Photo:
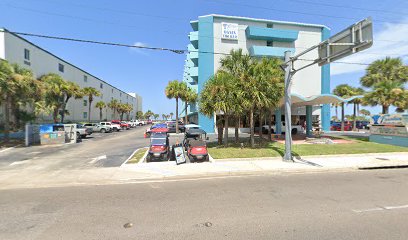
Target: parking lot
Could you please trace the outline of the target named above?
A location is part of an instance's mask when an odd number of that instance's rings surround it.
[[[51,170],[78,169],[82,169],[104,167],[118,167],[132,154],[135,149],[142,147],[148,146],[149,140],[143,137],[143,133],[148,126],[140,126],[127,130],[123,130],[119,132],[105,133],[94,133],[81,141],[80,143],[59,145],[39,146],[24,147],[22,146],[13,148],[0,152],[0,170],[14,170],[29,169],[46,171]]]

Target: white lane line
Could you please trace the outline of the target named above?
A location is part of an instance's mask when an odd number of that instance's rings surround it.
[[[354,212],[359,213],[367,212],[378,211],[382,211],[386,209],[382,208],[378,207],[378,208],[363,209],[361,210],[353,210]]]
[[[6,148],[2,150],[0,150],[0,153],[5,152],[9,150],[16,148],[14,147],[8,147],[10,148]]]
[[[399,206],[385,206],[384,208],[388,210],[399,209],[401,209],[408,208],[408,205],[403,205]]]
[[[24,164],[30,162],[30,160],[26,160],[22,161],[17,161],[13,162],[10,164],[8,165],[11,166]]]
[[[368,212],[381,211],[389,210],[404,209],[408,208],[408,205],[402,205],[398,206],[389,206],[379,207],[367,209],[356,210],[352,210],[353,212],[360,213]]]
[[[95,158],[94,158],[89,162],[87,163],[91,164],[96,163],[96,162],[107,158],[107,156],[106,155],[103,155],[99,156]]]

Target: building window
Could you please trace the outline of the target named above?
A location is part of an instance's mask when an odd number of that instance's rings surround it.
[[[104,84],[100,83],[100,88],[103,89],[103,85]]]
[[[83,100],[83,106],[87,106],[87,100]]]
[[[30,51],[28,49],[24,49],[24,59],[29,61],[30,59]]]
[[[268,47],[273,47],[273,41],[267,41],[267,43],[266,43]]]
[[[58,68],[60,72],[64,72],[64,65],[60,63],[58,64]]]
[[[83,112],[83,118],[86,119],[88,118],[88,113],[87,112]]]
[[[111,91],[112,91],[113,94],[114,90],[113,87]]]
[[[85,74],[83,79],[85,83],[86,82],[88,81],[88,78]]]
[[[272,23],[268,23],[267,26],[267,28],[273,28],[273,24]]]

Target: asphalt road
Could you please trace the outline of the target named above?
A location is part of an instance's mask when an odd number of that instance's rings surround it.
[[[37,167],[43,170],[50,170],[79,169],[101,167],[116,167],[121,165],[132,153],[135,149],[147,146],[150,140],[143,138],[143,133],[148,126],[144,126],[129,130],[124,130],[120,132],[104,133],[95,133],[85,139],[81,142],[76,144],[69,144],[54,146],[45,146],[19,147],[0,152],[0,170],[11,170],[28,167],[35,169]]]
[[[150,239],[300,239],[304,240],[329,239],[360,239],[381,240],[408,239],[408,171],[404,169],[336,173],[272,175],[245,177],[237,177],[126,184],[122,185],[73,187],[57,188],[8,190],[0,191],[0,240],[14,239]]]

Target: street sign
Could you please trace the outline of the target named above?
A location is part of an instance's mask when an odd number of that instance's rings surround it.
[[[373,42],[373,37],[372,18],[367,18],[354,24],[324,41],[319,44],[318,49],[319,59],[316,61],[320,67],[321,66],[329,63],[352,54],[366,49],[372,46]]]

